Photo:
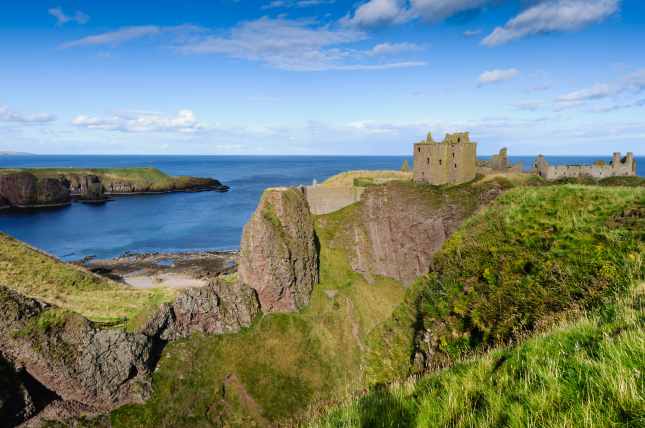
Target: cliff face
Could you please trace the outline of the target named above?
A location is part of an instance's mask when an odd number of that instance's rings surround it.
[[[26,297],[0,286],[0,351],[15,363],[20,365],[35,379],[49,390],[53,391],[64,400],[78,402],[95,409],[108,409],[117,405],[143,401],[149,394],[149,374],[152,363],[151,343],[145,335],[129,333],[114,329],[98,329],[90,322],[79,315],[56,308]]]
[[[60,179],[45,177],[37,177],[32,174],[24,172],[20,172],[4,175],[0,175],[0,199],[4,198],[8,203],[8,205],[19,207],[40,206],[50,206],[63,205],[70,202],[70,195],[69,190]]]
[[[166,341],[186,337],[195,332],[207,334],[220,334],[238,332],[241,328],[249,326],[260,313],[260,308],[256,291],[242,284],[229,284],[221,282],[216,282],[200,288],[189,289],[180,294],[173,304],[164,304],[154,317],[148,321],[143,330],[144,334]]]
[[[466,185],[445,189],[439,189],[426,185],[394,182],[385,185],[369,187],[363,195],[361,201],[352,214],[341,226],[344,230],[337,236],[342,236],[345,241],[342,245],[347,251],[352,269],[365,275],[369,280],[374,275],[387,276],[408,284],[428,272],[434,254],[465,219],[481,206],[491,201],[503,191],[502,186],[494,181],[477,185]],[[325,222],[325,216],[320,221]]]
[[[319,282],[317,240],[314,232],[313,219],[303,192],[296,188],[274,188],[265,191],[257,208],[250,221],[245,225],[240,250],[239,276],[241,281],[257,291],[263,312],[287,312],[297,310],[307,305],[314,285]]]

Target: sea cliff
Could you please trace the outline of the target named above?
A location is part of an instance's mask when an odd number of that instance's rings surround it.
[[[56,169],[0,169],[0,207],[35,208],[67,205],[74,200],[93,202],[105,201],[109,196],[130,195],[154,193],[212,191],[226,192],[229,188],[215,179],[182,176],[176,177],[169,176],[155,168],[91,169],[64,168]]]

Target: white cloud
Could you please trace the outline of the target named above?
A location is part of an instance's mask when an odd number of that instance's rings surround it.
[[[510,80],[516,77],[521,72],[513,67],[509,69],[496,69],[483,72],[479,77],[478,81],[480,86],[497,83]]]
[[[592,86],[592,87],[568,93],[558,97],[557,101],[563,103],[575,103],[604,98],[611,96],[614,92],[608,84],[596,84]]]
[[[482,30],[477,29],[475,30],[468,30],[464,31],[463,35],[466,37],[474,37],[480,35],[482,32]]]
[[[304,8],[325,5],[333,4],[336,0],[274,0],[266,4],[261,7],[262,10],[278,9],[283,8]]]
[[[93,130],[101,130],[140,133],[151,132],[162,132],[195,133],[205,128],[195,117],[194,113],[190,110],[181,110],[174,116],[167,116],[154,112],[123,112],[117,113],[109,117],[95,117],[83,115],[76,116],[72,121],[72,124],[78,127]]]
[[[459,13],[480,8],[491,2],[491,0],[410,0],[412,10],[422,18],[428,21],[434,22],[439,21]]]
[[[60,6],[58,7],[48,9],[48,13],[52,16],[56,18],[58,25],[63,25],[69,22],[75,22],[78,24],[84,24],[88,22],[90,18],[88,15],[80,11],[76,11],[74,15],[69,15],[65,14]]]
[[[386,43],[377,44],[368,51],[368,55],[374,56],[385,55],[392,55],[401,53],[406,52],[412,52],[422,50],[421,46],[411,43],[404,42],[402,43]]]
[[[414,16],[406,6],[404,0],[370,0],[357,8],[352,16],[347,16],[340,21],[346,25],[362,27],[372,27],[382,25],[395,24],[405,22]]]
[[[520,102],[513,105],[514,108],[518,110],[527,111],[536,111],[542,108],[545,104],[543,101],[523,101],[525,102]]]
[[[635,101],[623,103],[616,103],[611,105],[598,107],[592,109],[591,112],[598,113],[605,113],[622,110],[636,108],[640,108],[645,107],[645,99],[641,99]]]
[[[42,113],[32,114],[25,114],[17,112],[11,110],[6,106],[0,105],[0,122],[20,123],[25,124],[41,124],[51,122],[57,119],[54,115]]]
[[[183,36],[204,31],[202,28],[191,25],[183,25],[166,27],[162,27],[154,25],[145,25],[143,26],[136,26],[124,27],[117,30],[84,37],[80,39],[65,43],[60,47],[67,48],[93,46],[116,46],[126,42],[148,37],[159,36],[163,34],[172,34],[176,36]]]
[[[358,63],[357,61],[365,56],[365,52],[340,46],[365,40],[368,36],[364,32],[351,28],[335,28],[310,21],[300,20],[275,19],[264,17],[257,20],[244,22],[233,28],[228,37],[210,36],[184,44],[179,48],[183,53],[202,54],[220,54],[235,58],[261,62],[275,68],[294,71],[353,70],[377,70],[408,67],[423,66],[424,62],[416,61],[389,63]]]
[[[517,39],[536,34],[563,31],[574,31],[609,17],[618,11],[620,0],[549,0],[537,4],[527,9],[509,21],[502,27],[498,27],[482,41],[483,45],[491,47],[507,43]]]
[[[421,18],[427,21],[435,22],[463,12],[480,8],[495,0],[369,0],[357,7],[354,13],[344,19],[343,23],[363,27],[372,27],[376,26],[403,23],[415,18]]]

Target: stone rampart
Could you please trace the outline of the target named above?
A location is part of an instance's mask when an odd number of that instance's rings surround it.
[[[304,192],[312,214],[317,215],[327,214],[341,209],[347,206],[360,201],[361,196],[366,188],[360,187],[327,187],[318,185],[310,186],[304,187]]]

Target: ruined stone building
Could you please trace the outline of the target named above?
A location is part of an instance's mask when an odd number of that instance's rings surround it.
[[[518,162],[512,165],[508,159],[508,148],[501,148],[498,154],[494,155],[488,160],[477,160],[477,173],[484,175],[495,173],[519,173],[523,172],[523,162]]]
[[[595,178],[601,178],[617,176],[636,176],[636,162],[634,159],[633,153],[629,152],[621,159],[621,152],[613,152],[612,160],[608,165],[603,161],[597,161],[591,165],[550,165],[546,160],[543,155],[539,155],[534,164],[534,171],[540,176],[547,180],[554,180],[562,178],[587,176]]]
[[[475,178],[477,168],[476,151],[476,143],[470,141],[468,132],[463,133],[447,134],[443,142],[435,142],[429,132],[425,141],[414,144],[414,153],[413,176],[415,182],[426,182],[434,185],[453,184],[458,184],[470,181]]]

